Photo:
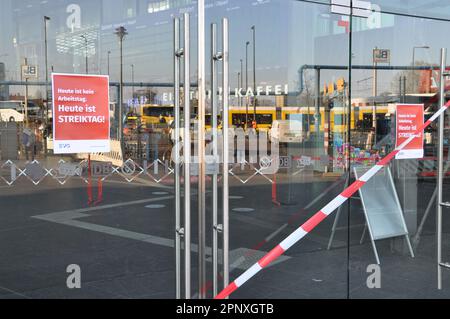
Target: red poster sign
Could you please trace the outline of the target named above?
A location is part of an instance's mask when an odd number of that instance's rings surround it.
[[[396,146],[400,145],[412,135],[424,122],[424,104],[398,104],[396,108]],[[423,158],[424,154],[424,150],[423,146],[424,140],[424,135],[422,131],[418,136],[413,139],[404,149],[397,154],[396,159],[408,159]]]
[[[87,153],[110,152],[110,124],[109,101],[109,76],[93,75],[59,74],[52,74],[53,108],[53,122],[54,154]]]

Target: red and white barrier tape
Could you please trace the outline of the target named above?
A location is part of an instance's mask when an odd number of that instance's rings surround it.
[[[386,165],[405,147],[419,134],[442,114],[443,114],[450,105],[450,101],[443,106],[428,120],[420,127],[406,140],[399,146],[375,165],[357,180],[313,216],[289,236],[273,249],[226,287],[214,298],[217,299],[223,299],[228,297],[236,290],[260,271],[269,265],[310,232],[327,217],[340,206],[344,203],[369,180]]]
[[[305,212],[314,205],[321,199],[325,196],[333,189],[346,181],[345,179],[341,178],[335,182],[324,190],[313,200],[299,212],[295,214],[283,225],[269,235],[250,250],[243,256],[238,259],[232,264],[230,266],[230,271],[239,266],[248,258],[250,258],[256,254],[260,248],[267,244],[276,236],[287,227],[293,224],[297,219],[301,217],[303,212]],[[208,281],[204,286],[203,291],[206,292],[212,288],[212,281]],[[217,279],[220,280],[224,277],[219,272]]]

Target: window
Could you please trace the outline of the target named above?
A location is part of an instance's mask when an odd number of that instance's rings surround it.
[[[256,114],[256,119],[258,124],[272,124],[273,120],[273,115],[271,114]]]
[[[156,117],[163,116],[168,116],[172,117],[174,114],[174,109],[169,107],[144,107],[143,110],[144,116]]]

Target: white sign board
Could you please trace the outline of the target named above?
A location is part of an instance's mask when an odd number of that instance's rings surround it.
[[[23,65],[21,69],[22,71],[22,78],[26,79],[33,78],[37,78],[38,76],[38,70],[37,66],[29,65]]]
[[[390,50],[388,49],[374,49],[373,52],[373,62],[376,63],[390,63],[390,56],[391,58]]]

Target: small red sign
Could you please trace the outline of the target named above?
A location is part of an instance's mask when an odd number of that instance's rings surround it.
[[[424,122],[424,104],[398,104],[396,108],[396,146],[398,147],[417,131],[417,130]],[[424,150],[423,146],[424,142],[424,133],[422,131],[407,145],[396,155],[396,159],[409,159],[424,158]]]
[[[110,123],[109,100],[109,77],[100,75],[53,74],[52,75],[53,105],[53,122],[54,154],[87,153],[110,152]]]

